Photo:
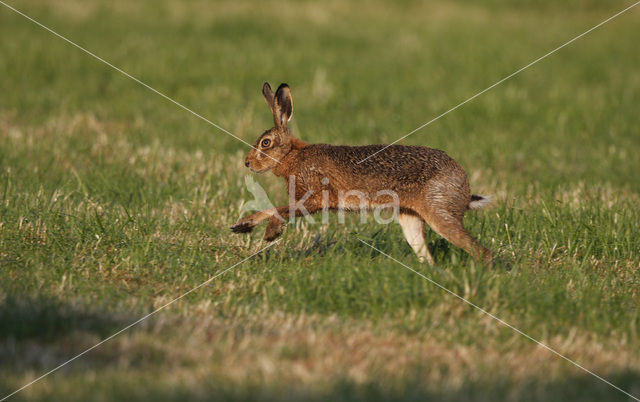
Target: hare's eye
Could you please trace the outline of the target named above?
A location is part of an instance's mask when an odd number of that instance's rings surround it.
[[[271,140],[269,139],[263,139],[261,143],[262,147],[265,148],[269,146],[270,146],[271,142]]]

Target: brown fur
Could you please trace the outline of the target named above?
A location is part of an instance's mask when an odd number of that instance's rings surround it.
[[[281,84],[274,96],[269,85],[265,82],[263,94],[274,116],[275,127],[263,133],[247,156],[245,164],[257,173],[272,170],[275,175],[295,182],[296,193],[289,197],[299,202],[308,190],[314,192],[302,203],[310,214],[322,209],[322,192],[328,195],[328,208],[338,210],[339,191],[357,190],[365,195],[367,207],[392,202],[392,196],[375,196],[379,190],[391,190],[399,196],[401,214],[417,216],[439,234],[453,244],[462,248],[476,258],[488,263],[493,259],[491,252],[476,242],[463,227],[462,218],[472,202],[485,199],[471,194],[466,173],[454,160],[441,150],[418,146],[393,145],[358,164],[362,160],[380,150],[385,145],[351,146],[339,146],[323,144],[308,144],[292,136],[287,124],[293,112],[290,90],[286,84]],[[289,217],[290,209],[289,205],[253,214],[238,221],[231,229],[235,232],[248,232],[265,220],[269,221],[264,240],[272,241],[282,233],[283,220]],[[346,197],[346,209],[360,210],[360,198]],[[427,262],[434,262],[425,247]],[[278,219],[275,211],[284,219]]]

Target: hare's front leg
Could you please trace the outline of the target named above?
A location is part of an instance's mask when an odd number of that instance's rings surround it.
[[[231,228],[231,230],[236,233],[248,233],[252,231],[254,227],[268,219],[269,221],[265,235],[265,240],[270,241],[274,240],[281,234],[284,223],[290,212],[290,206],[281,206],[283,207],[272,208],[255,213],[239,220]]]
[[[269,223],[265,233],[264,240],[268,241],[272,241],[281,235],[284,224],[290,216],[303,216],[314,213],[321,209],[321,205],[315,199],[311,200],[299,200],[293,206],[289,205],[273,208],[258,212],[241,219],[232,226],[231,230],[236,233],[247,233],[252,231],[255,226],[268,219]]]
[[[265,234],[263,239],[266,241],[272,241],[278,238],[282,233],[286,220],[289,214],[289,206],[284,206],[275,208],[275,213],[268,218],[269,222],[266,229]]]
[[[266,241],[273,241],[281,235],[287,219],[292,216],[305,216],[316,212],[321,209],[321,205],[314,199],[310,200],[298,200],[294,206],[289,205],[276,208],[278,214],[275,214],[269,218],[269,222],[266,229],[264,239]]]
[[[280,208],[269,208],[269,209],[258,212],[241,219],[234,224],[231,228],[232,231],[236,233],[248,233],[252,231],[255,226],[259,224],[265,220],[270,218],[277,214]]]
[[[264,239],[266,241],[272,241],[278,238],[282,233],[285,222],[279,219],[274,216],[273,215],[270,219],[265,232]]]

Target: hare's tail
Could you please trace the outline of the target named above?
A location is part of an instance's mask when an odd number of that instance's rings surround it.
[[[473,194],[471,197],[471,200],[468,206],[470,210],[471,209],[480,209],[484,208],[490,204],[492,200],[490,196],[485,196],[477,195]]]

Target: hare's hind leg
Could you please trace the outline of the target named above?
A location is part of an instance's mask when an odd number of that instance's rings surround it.
[[[425,230],[425,222],[419,216],[403,213],[398,214],[398,220],[402,228],[403,233],[407,241],[417,255],[421,262],[426,262],[431,265],[434,265],[434,261],[426,245]]]
[[[479,244],[466,230],[462,224],[462,217],[456,217],[445,211],[441,211],[426,213],[421,215],[433,230],[454,245],[463,249],[473,257],[490,265],[493,257],[491,251]]]

